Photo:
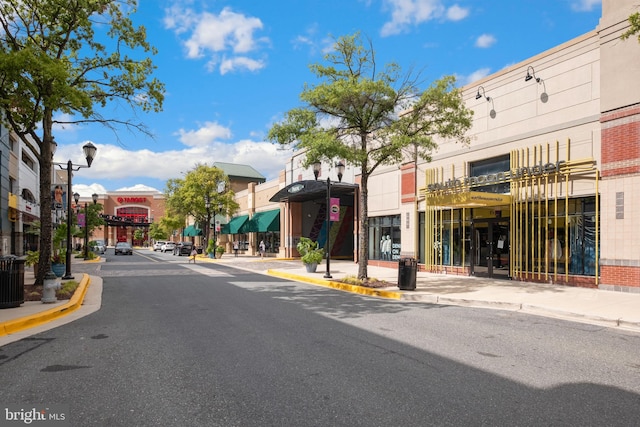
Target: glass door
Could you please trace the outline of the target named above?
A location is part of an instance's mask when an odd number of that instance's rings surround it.
[[[495,278],[510,278],[509,269],[509,223],[508,219],[497,218],[495,219],[479,219],[473,221],[472,234],[473,251],[472,262],[472,274],[477,276]]]

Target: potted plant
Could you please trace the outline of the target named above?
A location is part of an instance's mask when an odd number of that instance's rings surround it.
[[[223,246],[217,246],[216,249],[216,258],[220,259],[225,251]]]
[[[322,262],[323,256],[323,249],[318,247],[318,242],[313,241],[309,238],[305,237],[301,237],[297,245],[297,249],[301,256],[301,259],[307,270],[307,272],[315,272],[318,264]]]
[[[51,259],[51,269],[57,277],[61,277],[64,275],[66,268],[65,266],[66,262],[66,250],[61,249],[53,252]]]

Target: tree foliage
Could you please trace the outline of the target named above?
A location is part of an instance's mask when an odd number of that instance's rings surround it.
[[[221,215],[233,215],[240,207],[234,199],[234,192],[230,190],[229,179],[220,168],[200,164],[184,175],[184,178],[171,179],[167,181],[165,194],[167,209],[175,216],[183,219],[182,226],[186,217],[192,217],[197,223],[204,224],[216,214]],[[207,210],[206,201],[209,200],[209,209]]]
[[[628,39],[629,37],[637,35],[638,41],[640,43],[640,12],[637,12],[629,16],[628,20],[630,27],[626,32],[622,34],[621,38],[624,40]]]
[[[315,85],[306,85],[300,96],[304,106],[287,111],[283,120],[269,129],[268,140],[306,151],[305,167],[316,161],[340,159],[361,170],[360,208],[361,232],[359,240],[359,279],[367,278],[368,244],[368,177],[381,165],[398,164],[410,153],[428,160],[437,146],[437,138],[469,143],[465,133],[471,126],[472,112],[465,107],[460,91],[455,86],[455,77],[446,76],[436,81],[424,91],[420,90],[419,76],[412,73],[403,74],[399,66],[393,62],[379,69],[371,42],[365,47],[359,34],[337,38],[333,52],[325,56],[326,64],[311,64],[310,69],[320,82]]]
[[[145,27],[135,27],[130,16],[136,12],[137,0],[3,0],[0,4],[0,76],[0,121],[6,124],[38,158],[40,173],[40,208],[42,213],[50,212],[51,205],[52,146],[54,141],[53,126],[98,122],[114,130],[121,126],[149,134],[143,123],[117,116],[113,105],[118,102],[146,112],[156,112],[162,109],[164,85],[152,77],[154,67],[150,58],[156,51],[146,40]],[[40,237],[40,250],[48,256],[51,249],[51,217],[45,214],[41,216],[42,230]],[[44,265],[38,272],[35,283],[41,283],[47,269]]]

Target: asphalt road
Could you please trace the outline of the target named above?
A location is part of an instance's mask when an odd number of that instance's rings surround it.
[[[67,421],[74,426],[391,426],[461,425],[514,426],[636,426],[640,417],[640,334],[508,312],[401,302],[367,297],[284,280],[214,264],[187,264],[187,258],[146,251],[116,257],[109,251],[99,273],[104,278],[102,308],[87,317],[0,348],[0,402],[28,408],[33,403],[68,407]]]

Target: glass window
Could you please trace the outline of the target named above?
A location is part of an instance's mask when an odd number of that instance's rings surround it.
[[[401,247],[400,215],[392,215],[394,216],[375,217],[369,218],[369,259],[396,261],[400,259]]]

